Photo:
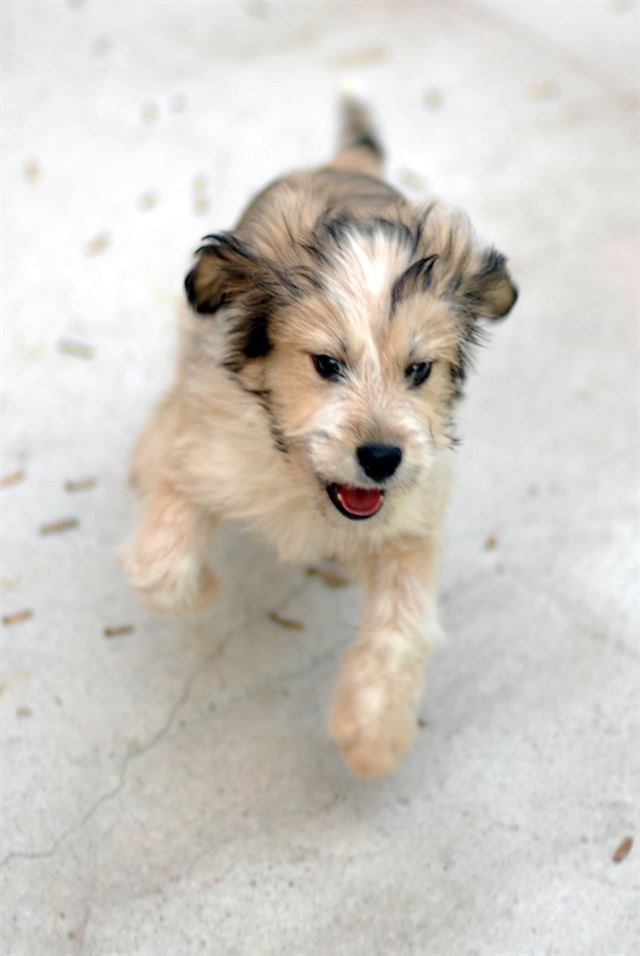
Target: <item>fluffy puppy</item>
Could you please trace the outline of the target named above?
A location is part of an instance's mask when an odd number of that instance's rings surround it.
[[[129,579],[146,605],[161,613],[201,612],[215,597],[218,582],[204,561],[208,541],[222,520],[236,520],[262,533],[284,560],[308,561],[328,557],[345,563],[360,575],[367,599],[359,634],[343,659],[331,711],[330,729],[348,766],[358,775],[372,779],[392,772],[413,741],[426,659],[441,637],[434,600],[442,520],[452,478],[453,421],[480,320],[506,316],[518,296],[501,254],[477,241],[465,217],[433,202],[417,208],[381,179],[381,150],[363,107],[347,102],[341,147],[331,163],[317,170],[296,172],[268,185],[250,204],[233,231],[206,236],[184,285],[192,310],[184,322],[175,384],[147,423],[134,455],[131,475],[143,501],[142,519],[124,558]]]

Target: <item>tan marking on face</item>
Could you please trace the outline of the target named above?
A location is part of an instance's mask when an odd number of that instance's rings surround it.
[[[450,305],[427,291],[406,297],[391,316],[391,290],[396,279],[411,263],[407,247],[376,232],[368,236],[349,236],[335,268],[326,279],[328,295],[318,293],[288,307],[275,321],[275,349],[268,361],[269,388],[279,423],[287,436],[291,437],[299,455],[307,455],[311,469],[323,479],[360,486],[369,483],[357,463],[356,448],[370,441],[398,444],[403,450],[403,460],[394,482],[411,484],[418,480],[433,458],[435,448],[448,445],[449,406],[452,392],[449,363],[455,361],[460,332]],[[313,366],[312,355],[329,354],[345,364],[345,378],[335,382],[322,379]],[[428,380],[420,387],[411,389],[404,373],[409,364],[422,361],[434,363]]]

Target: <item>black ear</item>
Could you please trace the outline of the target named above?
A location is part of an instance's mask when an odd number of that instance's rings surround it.
[[[404,299],[414,293],[428,289],[431,283],[433,268],[438,258],[438,254],[432,254],[413,263],[395,282],[392,288],[391,298],[392,310]]]
[[[198,261],[186,277],[184,285],[188,301],[195,311],[201,314],[213,314],[222,306],[227,304],[248,287],[256,270],[257,260],[248,248],[236,237],[228,232],[203,237],[204,244],[197,251]]]
[[[459,291],[462,297],[465,308],[475,317],[495,320],[505,317],[512,309],[518,299],[518,291],[511,278],[506,265],[506,257],[494,249],[490,249],[483,255],[479,269],[465,277]]]

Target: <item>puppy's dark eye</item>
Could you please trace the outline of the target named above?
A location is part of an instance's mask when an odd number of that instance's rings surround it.
[[[340,361],[328,355],[316,355],[311,357],[316,371],[322,378],[332,381],[336,381],[342,377],[344,373],[344,367]]]
[[[433,363],[429,362],[422,362],[409,365],[405,370],[405,377],[411,388],[416,388],[423,384],[428,378],[431,372]]]

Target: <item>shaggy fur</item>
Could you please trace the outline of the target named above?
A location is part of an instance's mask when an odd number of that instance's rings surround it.
[[[434,203],[416,208],[380,178],[381,151],[363,108],[348,103],[342,145],[329,167],[295,173],[268,186],[247,208],[233,232],[206,236],[184,285],[193,311],[184,319],[176,382],[148,422],[134,454],[132,476],[143,503],[142,519],[125,557],[127,576],[148,607],[165,614],[201,611],[216,595],[217,581],[203,561],[208,541],[220,520],[236,520],[261,532],[287,561],[333,558],[357,570],[365,588],[366,606],[360,632],[341,665],[329,726],[347,764],[363,778],[391,773],[414,738],[425,660],[441,638],[434,601],[442,519],[451,483],[454,416],[481,319],[504,317],[517,298],[502,255],[478,242],[465,217]]]

